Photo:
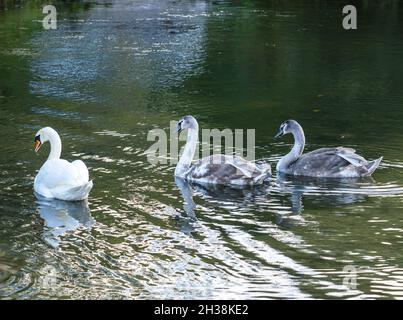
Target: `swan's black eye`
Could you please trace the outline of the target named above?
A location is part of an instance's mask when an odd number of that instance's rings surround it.
[[[38,136],[35,136],[35,141],[34,139],[35,142],[38,141],[40,142],[41,140],[40,139],[40,135],[36,135]]]

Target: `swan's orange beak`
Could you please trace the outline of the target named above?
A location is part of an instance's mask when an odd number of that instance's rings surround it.
[[[34,148],[35,152],[38,152],[39,148],[40,150],[41,144],[41,143],[39,139],[37,140],[35,140],[35,146],[34,144],[35,150]]]

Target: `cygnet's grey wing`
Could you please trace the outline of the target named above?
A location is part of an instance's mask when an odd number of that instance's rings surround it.
[[[294,163],[289,167],[295,175],[310,175],[320,177],[336,177],[341,175],[346,176],[352,176],[357,175],[357,171],[366,171],[365,165],[369,163],[364,158],[356,154],[355,155],[355,150],[350,148],[337,147],[335,148],[323,148],[304,154]]]
[[[213,156],[206,157],[200,160],[193,165],[187,174],[187,178],[192,181],[197,181],[201,183],[228,185],[250,185],[261,182],[266,174],[262,170],[253,163],[249,162],[242,158],[237,156],[217,155],[211,155]]]
[[[339,148],[335,148],[338,150],[337,155],[341,157],[353,165],[357,167],[359,167],[364,166],[368,164],[367,160],[361,156],[355,153],[355,150],[350,148],[338,147]]]

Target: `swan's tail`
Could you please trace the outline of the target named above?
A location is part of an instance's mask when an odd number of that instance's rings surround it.
[[[368,175],[372,175],[373,172],[377,169],[383,158],[384,157],[381,157],[377,159],[369,162],[366,166],[366,167],[368,171]]]
[[[271,168],[270,164],[266,163],[262,162],[264,163],[258,163],[257,165],[261,171],[261,174],[255,177],[254,180],[254,184],[258,184],[262,183],[267,179],[271,177]]]
[[[92,180],[82,185],[67,188],[65,187],[58,189],[54,190],[53,193],[55,197],[62,200],[71,201],[78,201],[86,199],[93,186],[93,184]]]

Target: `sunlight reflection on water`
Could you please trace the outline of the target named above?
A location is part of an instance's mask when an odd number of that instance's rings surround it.
[[[317,18],[310,20],[311,6],[291,4],[289,9],[279,10],[268,4],[255,3],[235,6],[225,1],[212,4],[204,1],[181,2],[141,1],[134,4],[113,2],[109,7],[98,3],[87,9],[61,13],[59,29],[49,33],[30,27],[22,30],[17,42],[7,40],[19,18],[9,13],[8,28],[0,33],[5,47],[0,50],[0,107],[5,121],[0,123],[1,133],[7,140],[0,155],[0,298],[167,298],[176,299],[211,298],[215,299],[266,298],[349,298],[366,299],[402,296],[403,231],[401,213],[403,209],[403,165],[401,153],[401,128],[403,94],[392,80],[400,77],[402,44],[397,40],[400,34],[388,31],[390,38],[384,39],[384,34],[364,31],[347,38],[332,27],[332,21],[339,19],[338,9],[323,17],[319,5]],[[338,144],[353,147],[368,159],[385,156],[373,179],[335,181],[274,176],[266,185],[254,189],[212,188],[173,179],[174,164],[148,164],[145,152],[150,146],[146,133],[153,128],[169,128],[169,122],[186,114],[195,114],[202,128],[256,128],[256,157],[269,161],[274,169],[276,161],[291,148],[290,140],[275,142],[271,139],[281,122],[290,117],[298,118],[306,129],[308,151],[325,146]],[[50,151],[46,145],[36,157],[31,144],[36,129],[48,124],[59,131],[63,142],[63,157],[69,160],[80,158],[88,165],[94,184],[88,203],[67,203],[37,199],[32,190],[33,178]],[[358,269],[358,287],[352,291],[343,284],[346,264]],[[384,44],[375,55],[361,46],[368,42]],[[39,19],[28,9],[30,23],[38,24]],[[320,40],[333,34],[334,41],[329,45]],[[382,76],[391,79],[385,88]],[[11,73],[9,66],[19,62]]]

